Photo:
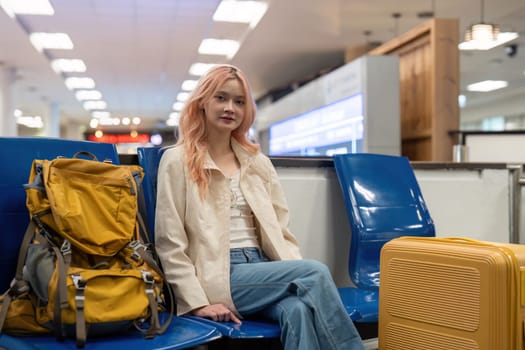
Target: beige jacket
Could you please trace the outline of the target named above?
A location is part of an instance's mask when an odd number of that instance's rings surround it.
[[[210,304],[221,303],[237,313],[231,297],[230,288],[229,232],[230,224],[230,203],[231,199],[228,181],[216,167],[209,156],[205,165],[212,173],[208,196],[201,202],[196,184],[191,180],[184,162],[183,147],[174,147],[165,152],[159,165],[155,230],[156,245],[167,279],[174,287],[177,304],[177,315],[185,314],[194,309]],[[240,187],[247,202],[253,211],[259,231],[261,248],[273,260],[301,259],[297,240],[288,229],[289,216],[286,200],[275,170],[269,159],[261,153],[254,155],[246,151],[232,140],[232,147],[240,163]]]

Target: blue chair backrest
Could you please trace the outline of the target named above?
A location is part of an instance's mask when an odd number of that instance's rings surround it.
[[[379,287],[379,280],[380,252],[383,245],[391,239],[402,236],[435,236],[434,224],[429,212],[409,161],[406,157],[362,153],[364,154],[353,154],[335,155],[333,158],[336,171],[343,193],[346,210],[349,218],[352,236],[348,263],[350,278],[355,285],[360,288],[373,289]]]
[[[158,168],[162,155],[167,148],[153,147],[137,147],[138,163],[144,169],[143,190],[145,200],[145,212],[142,213],[145,217],[147,224],[151,242],[154,242],[154,233],[155,211],[157,187],[157,182]]]
[[[0,179],[0,225],[1,229],[0,233],[2,242],[0,246],[0,294],[5,291],[14,277],[20,245],[30,218],[26,206],[26,196],[23,184],[28,182],[31,166],[34,159],[53,159],[59,156],[71,157],[78,151],[88,151],[92,153],[100,160],[109,159],[115,164],[119,164],[118,154],[115,145],[86,141],[82,141],[37,137],[33,138],[15,137],[0,137],[0,160],[3,170]]]

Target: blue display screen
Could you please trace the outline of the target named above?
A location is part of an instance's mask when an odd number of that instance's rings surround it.
[[[343,153],[356,153],[364,151],[362,144],[364,129],[363,97],[360,93],[298,115],[274,124],[269,127],[269,156],[330,156]]]

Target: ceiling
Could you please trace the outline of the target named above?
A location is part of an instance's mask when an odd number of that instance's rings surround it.
[[[220,0],[50,0],[56,13],[52,16],[20,15],[15,21],[0,10],[0,62],[4,69],[14,69],[15,79],[12,92],[15,106],[26,114],[45,114],[51,103],[59,107],[62,123],[88,124],[91,115],[65,86],[64,77],[51,70],[51,58],[80,58],[86,63],[87,72],[82,74],[93,78],[113,116],[140,116],[146,124],[161,128],[170,113],[183,81],[193,77],[187,72],[193,62],[229,62],[242,68],[250,79],[256,98],[297,81],[303,81],[323,70],[339,66],[344,62],[344,49],[364,46],[368,42],[385,42],[428,19],[418,17],[418,13],[432,11],[437,18],[460,18],[460,32],[470,25],[480,21],[480,0],[269,0],[268,10],[256,28],[251,30],[244,25],[212,22],[212,16]],[[484,17],[486,22],[498,24],[502,31],[518,31],[521,37],[512,42],[518,44],[517,55],[508,58],[502,46],[489,51],[461,53],[461,88],[463,93],[467,84],[489,78],[509,80],[509,87],[492,94],[470,94],[467,99],[472,102],[498,99],[510,94],[525,94],[525,46],[520,46],[525,40],[525,0],[485,0]],[[75,45],[73,50],[51,50],[40,53],[30,44],[27,33],[32,31],[67,32]],[[243,44],[231,61],[218,56],[201,56],[197,51],[200,41],[207,37],[240,39]],[[396,20],[392,13],[400,13]]]

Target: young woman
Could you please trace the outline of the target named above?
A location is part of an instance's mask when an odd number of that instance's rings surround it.
[[[156,218],[156,246],[168,280],[174,286],[178,314],[191,314],[219,321],[241,322],[241,318],[257,314],[278,321],[282,330],[281,340],[286,350],[343,349],[348,350],[363,349],[362,341],[340,300],[336,287],[326,266],[316,261],[302,259],[296,239],[288,229],[288,208],[276,172],[269,159],[260,152],[258,145],[248,140],[247,135],[255,116],[255,105],[246,77],[237,67],[221,64],[210,70],[199,82],[181,113],[178,144],[164,153],[159,166]]]

